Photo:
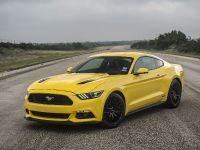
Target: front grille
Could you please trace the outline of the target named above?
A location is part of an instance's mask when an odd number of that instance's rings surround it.
[[[31,111],[31,112],[34,116],[43,117],[50,118],[54,118],[67,119],[68,118],[70,114],[56,113],[49,113],[43,112]]]
[[[57,105],[71,105],[73,104],[72,100],[67,97],[68,96],[62,95],[53,94],[33,93],[35,94],[30,94],[28,98],[29,102],[42,104]]]

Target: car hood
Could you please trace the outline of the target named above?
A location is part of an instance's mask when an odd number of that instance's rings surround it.
[[[69,91],[77,94],[78,93],[90,92],[91,91],[96,87],[104,82],[109,76],[108,74],[104,74],[88,73],[73,73],[71,74],[64,74],[50,77],[39,80],[33,83],[33,84],[29,86],[28,91],[31,90],[56,90]]]

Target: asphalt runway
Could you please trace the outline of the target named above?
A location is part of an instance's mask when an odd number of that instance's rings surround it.
[[[136,113],[127,117],[124,121],[118,128],[110,129],[103,129],[98,125],[75,125],[45,124],[40,124],[33,122],[27,122],[24,118],[24,107],[23,105],[27,87],[32,82],[38,79],[49,76],[64,73],[69,66],[73,66],[79,62],[85,60],[90,54],[86,54],[74,57],[53,65],[42,68],[14,76],[6,79],[0,80],[0,150],[7,150],[16,149],[20,150],[25,149],[37,149],[41,150],[50,149],[71,149],[89,149],[93,150],[98,149],[125,149],[154,149],[186,149],[191,150],[196,149],[200,149],[200,69],[200,60],[161,54],[155,54],[172,63],[178,63],[183,65],[185,73],[185,86],[180,106],[175,109],[169,109],[158,106]],[[121,51],[126,47],[119,46],[118,47],[114,47],[109,51]]]

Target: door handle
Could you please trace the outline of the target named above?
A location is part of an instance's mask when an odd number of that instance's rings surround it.
[[[158,74],[155,76],[159,77],[162,75]]]

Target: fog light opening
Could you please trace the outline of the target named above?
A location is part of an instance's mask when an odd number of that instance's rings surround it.
[[[95,118],[94,117],[94,116],[92,112],[85,110],[80,110],[82,111],[77,111],[76,116],[76,118],[81,119]]]

